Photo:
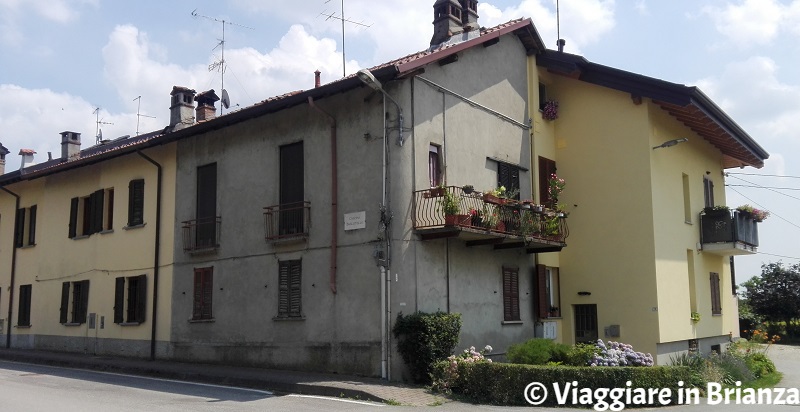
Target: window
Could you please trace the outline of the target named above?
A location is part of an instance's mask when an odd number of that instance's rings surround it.
[[[692,212],[690,190],[690,185],[689,176],[686,174],[682,174],[683,194],[685,222],[692,224]]]
[[[279,261],[279,282],[278,313],[277,318],[302,318],[301,291],[302,260],[290,260],[288,261]]]
[[[70,206],[70,217],[68,237],[73,238],[80,236],[88,236],[95,233],[99,233],[105,230],[111,230],[113,223],[113,188],[108,189],[100,189],[85,197],[76,197],[71,199]]]
[[[598,337],[597,304],[580,304],[578,305],[574,305],[573,308],[575,315],[575,343],[592,343],[597,342]]]
[[[722,311],[721,305],[720,284],[720,278],[718,273],[712,272],[710,274],[711,304],[712,310],[712,315],[721,315]]]
[[[194,285],[193,320],[208,320],[213,319],[212,314],[213,273],[213,267],[207,267],[203,268],[194,268]]]
[[[146,311],[147,279],[146,274],[132,277],[117,277],[115,285],[114,316],[114,323],[144,323]]]
[[[549,180],[551,175],[556,173],[556,162],[554,161],[540,156],[538,159],[539,163],[539,193],[540,203],[554,209],[556,205],[554,205],[549,193]]]
[[[713,181],[706,176],[703,177],[704,197],[705,207],[712,207],[715,205],[714,198],[714,190],[713,192],[714,186]]]
[[[89,280],[72,282],[62,282],[62,291],[60,311],[60,323],[65,324],[81,324],[86,322],[88,308]]]
[[[21,285],[20,290],[17,326],[31,326],[30,320],[31,302],[32,285]]]
[[[279,227],[279,235],[301,234],[305,232],[304,223],[304,211],[302,207],[304,199],[304,158],[303,141],[280,147],[280,157],[279,206],[280,210]]]
[[[142,225],[144,224],[144,179],[136,179],[129,182],[128,213],[128,221],[127,226],[132,227]]]
[[[195,235],[195,247],[198,249],[217,247],[216,215],[217,177],[217,167],[216,163],[211,163],[197,168],[196,230]]]
[[[561,317],[560,296],[560,285],[559,268],[555,267],[548,267],[544,265],[537,265],[537,279],[538,317],[542,319],[553,317]]]
[[[539,93],[539,110],[543,110],[547,100],[546,86],[542,83],[539,83],[538,87]]]
[[[520,321],[519,291],[519,283],[518,268],[514,267],[503,267],[503,297],[504,321]]]
[[[429,147],[429,156],[428,160],[429,172],[429,179],[430,187],[437,187],[442,184],[441,161],[440,155],[441,151],[440,146],[432,144]]]
[[[17,210],[16,215],[14,241],[15,247],[31,246],[35,246],[35,233],[36,229],[37,205],[33,205],[28,208],[22,208]]]
[[[513,199],[520,200],[520,188],[519,175],[520,169],[516,166],[498,161],[498,183],[497,187],[504,186],[506,189],[506,195]]]

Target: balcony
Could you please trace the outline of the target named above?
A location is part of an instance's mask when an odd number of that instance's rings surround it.
[[[182,222],[183,236],[183,248],[185,252],[193,253],[197,253],[209,251],[215,251],[219,246],[221,222],[221,216],[211,217],[185,221]]]
[[[304,201],[264,207],[265,233],[265,240],[272,243],[296,240],[304,240],[308,238],[310,222],[310,201]]]
[[[523,203],[514,200],[492,197],[475,191],[465,192],[462,187],[451,186],[414,191],[413,216],[414,232],[423,240],[447,238],[456,238],[464,240],[467,247],[490,245],[496,250],[515,248],[524,248],[527,253],[538,253],[559,251],[566,245],[565,240],[568,235],[568,227],[563,213],[535,205]],[[446,216],[442,211],[442,201],[451,194],[458,206],[458,214]]]
[[[758,239],[758,231],[757,222],[748,214],[737,211],[724,211],[704,212],[700,214],[700,239],[703,251],[724,256],[737,255],[749,255],[757,253]]]

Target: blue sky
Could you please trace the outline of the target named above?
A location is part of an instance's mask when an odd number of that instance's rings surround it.
[[[18,167],[18,149],[36,149],[38,161],[45,160],[48,152],[59,153],[60,131],[81,131],[85,144],[93,142],[96,128],[94,109],[100,107],[105,138],[136,134],[137,96],[141,96],[141,113],[156,118],[140,117],[140,131],[162,129],[168,122],[169,93],[174,84],[201,90],[220,89],[220,75],[207,69],[219,56],[221,24],[205,18],[193,18],[190,12],[235,23],[226,27],[226,86],[233,104],[243,107],[285,92],[313,87],[315,69],[321,70],[323,84],[342,76],[341,24],[320,15],[325,12],[341,13],[341,0],[306,0],[293,2],[270,0],[186,0],[125,2],[104,0],[0,0],[0,142],[10,149],[7,170]],[[800,191],[762,188],[800,188],[800,178],[740,175],[735,172],[800,177],[800,131],[800,0],[561,0],[561,36],[567,40],[566,51],[582,55],[594,62],[677,83],[699,86],[772,155],[763,169],[732,169],[726,183],[761,187],[729,186],[728,205],[748,203],[770,210],[774,215],[760,225],[760,255],[736,258],[740,281],[760,272],[761,263],[780,260],[796,264],[800,255],[797,239],[800,234]],[[346,70],[348,74],[426,48],[432,33],[432,0],[377,1],[373,0],[345,0],[345,17],[371,26],[346,25]],[[488,27],[519,17],[531,17],[547,46],[555,48],[556,35],[555,0],[495,0],[479,2],[480,25]]]

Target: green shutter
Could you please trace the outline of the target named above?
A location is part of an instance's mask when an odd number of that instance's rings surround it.
[[[124,303],[125,277],[117,277],[115,280],[115,284],[114,313],[114,323],[118,324],[124,322],[123,315]]]
[[[141,323],[145,322],[146,310],[147,282],[147,275],[141,275],[137,277],[137,292],[135,305],[136,309],[135,317],[135,321]]]
[[[69,230],[68,235],[69,238],[73,238],[77,236],[77,226],[78,214],[79,198],[75,197],[71,199],[70,206]]]
[[[70,296],[70,282],[62,282],[62,290],[60,310],[60,323],[64,324],[68,322],[69,294]]]

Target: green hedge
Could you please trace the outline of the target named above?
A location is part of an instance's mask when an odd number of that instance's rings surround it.
[[[462,321],[459,313],[447,313],[439,311],[435,313],[416,312],[406,316],[399,314],[393,329],[394,336],[398,339],[397,344],[398,351],[411,372],[413,380],[418,383],[430,383],[430,376],[433,366],[437,362],[445,359],[452,354],[458,340]]]
[[[474,402],[501,405],[530,405],[526,402],[523,392],[530,383],[539,382],[545,385],[549,392],[547,399],[541,406],[558,406],[553,388],[553,382],[559,382],[563,391],[564,383],[577,381],[580,388],[627,388],[626,381],[632,381],[631,388],[669,388],[674,396],[677,396],[678,381],[690,382],[690,368],[678,366],[634,367],[579,367],[524,365],[501,363],[459,363],[455,378],[448,372],[453,367],[449,361],[436,363],[432,375],[434,387],[445,388]],[[450,376],[450,381],[442,384]]]

